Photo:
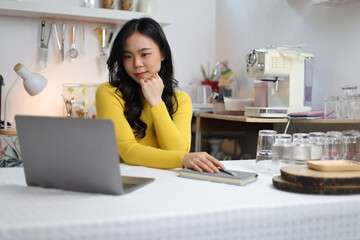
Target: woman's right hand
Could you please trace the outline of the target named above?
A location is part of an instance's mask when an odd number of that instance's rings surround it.
[[[184,167],[193,169],[197,171],[201,172],[204,170],[208,172],[213,173],[213,172],[218,173],[219,171],[218,167],[225,169],[225,167],[222,163],[212,156],[205,152],[196,152],[192,153],[186,153],[184,156],[182,163]]]
[[[164,86],[163,82],[160,76],[157,73],[146,79],[141,79],[140,82],[143,94],[148,103],[149,103],[150,107],[153,107],[157,105],[162,102],[162,98],[161,97],[163,92]]]

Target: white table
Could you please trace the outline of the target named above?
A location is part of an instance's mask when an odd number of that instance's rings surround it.
[[[116,196],[70,192],[52,189],[45,189],[26,186],[22,168],[0,168],[0,239],[32,239],[36,240],[49,239],[153,239],[157,240],[180,239],[201,239],[205,240],[218,239],[224,240],[229,239],[317,239],[360,239],[360,195],[334,196],[307,195],[281,191],[273,188],[271,176],[260,174],[257,181],[246,186],[237,186],[182,178],[178,177],[178,170],[163,170],[132,166],[121,164],[121,170],[124,175],[155,177],[155,182],[126,195]],[[253,171],[254,161],[229,161],[225,163],[229,169]]]

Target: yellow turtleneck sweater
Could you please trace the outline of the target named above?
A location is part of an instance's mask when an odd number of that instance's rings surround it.
[[[191,128],[192,106],[190,97],[184,92],[180,91],[176,91],[176,95],[178,100],[178,109],[173,115],[173,120],[169,115],[164,102],[161,103],[151,108],[142,95],[142,101],[144,107],[140,119],[147,124],[146,135],[143,139],[135,138],[133,131],[125,117],[124,113],[125,107],[125,101],[116,94],[122,95],[118,90],[115,94],[116,88],[107,83],[100,85],[96,93],[96,108],[98,118],[113,119],[119,154],[122,160],[126,163],[134,165],[140,165],[158,168],[173,168],[182,167],[182,160],[185,154],[190,151],[191,137]]]

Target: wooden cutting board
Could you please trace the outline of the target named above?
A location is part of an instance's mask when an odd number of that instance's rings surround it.
[[[290,182],[285,180],[280,176],[276,176],[274,177],[273,178],[273,183],[274,187],[280,190],[291,192],[300,193],[312,194],[327,195],[341,195],[356,194],[360,194],[360,185],[351,185],[337,186],[315,185],[307,185],[299,183]]]
[[[291,165],[293,166],[288,166],[280,168],[281,176],[285,181],[294,183],[298,183],[306,185],[315,186],[339,186],[352,185],[356,185],[360,186],[360,171],[340,172],[330,172],[318,171],[310,169],[305,165]]]
[[[310,160],[312,161],[307,161],[307,164],[308,168],[318,171],[330,171],[334,172],[339,171],[343,172],[344,171],[360,171],[360,163],[359,161],[345,160]]]

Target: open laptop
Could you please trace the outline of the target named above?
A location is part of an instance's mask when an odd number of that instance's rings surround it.
[[[15,116],[16,125],[23,162],[26,181],[29,186],[37,186],[47,188],[56,188],[65,190],[120,195],[131,191],[141,187],[148,183],[152,182],[154,178],[144,178],[124,176],[120,175],[119,157],[116,142],[113,122],[111,120],[99,119],[83,119],[52,117],[24,116]]]

